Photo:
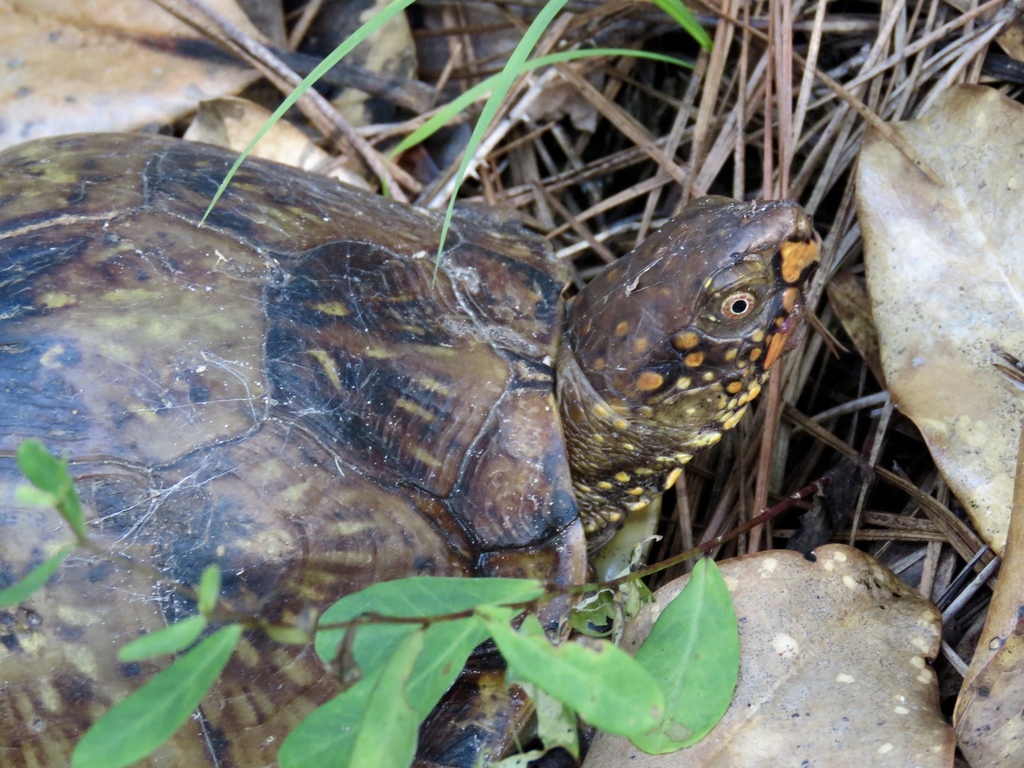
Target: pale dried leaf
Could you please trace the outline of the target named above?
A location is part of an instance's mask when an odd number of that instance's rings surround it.
[[[5,76],[0,83],[0,148],[41,136],[88,131],[134,130],[171,123],[195,109],[198,99],[236,92],[256,78],[255,72],[233,62],[208,42],[198,46],[199,35],[147,0],[0,0],[0,48],[4,53]],[[208,0],[213,8],[250,32],[258,35],[232,0]],[[193,55],[190,49],[206,52]]]
[[[213,144],[239,152],[243,150],[271,115],[269,110],[248,100],[235,97],[225,97],[201,102],[197,114],[183,136],[187,140]],[[252,156],[327,175],[354,186],[366,189],[370,188],[363,178],[336,163],[334,158],[316,144],[300,129],[287,121],[282,120],[275,123],[255,147]]]
[[[1024,438],[1019,448],[1014,499],[1015,513],[1011,520],[1006,555],[1000,566],[998,582],[992,597],[978,646],[958,697],[954,718],[961,751],[973,766],[990,766],[994,768],[1016,768],[1024,763],[1024,688],[1021,684],[1024,672],[1024,537]]]
[[[885,381],[880,358],[878,332],[872,317],[869,299],[863,279],[848,273],[839,273],[830,280],[826,288],[831,305],[843,327],[875,377],[884,386]]]
[[[718,563],[734,601],[740,634],[740,674],[733,700],[723,719],[703,741],[685,750],[661,756],[648,756],[623,739],[598,735],[583,768],[736,768],[773,768],[817,764],[834,768],[883,766],[927,768],[952,765],[955,736],[939,711],[937,679],[929,664],[940,648],[940,617],[935,607],[864,552],[841,545],[827,545],[816,549],[814,563],[791,551],[770,551]],[[663,605],[681,591],[686,576],[659,590],[657,603],[646,605],[626,636],[627,649],[636,649]]]
[[[1008,529],[1019,431],[1024,410],[1018,389],[996,370],[994,347],[1024,358],[1024,264],[1021,248],[1024,228],[1024,108],[989,88],[963,85],[949,92],[923,119],[895,124],[895,128],[944,179],[945,186],[934,185],[880,135],[870,131],[865,137],[858,170],[858,204],[873,313],[879,331],[886,379],[898,407],[918,425],[943,476],[966,508],[980,534],[998,552],[1002,552]]]

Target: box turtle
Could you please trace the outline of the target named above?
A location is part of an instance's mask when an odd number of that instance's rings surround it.
[[[114,653],[124,642],[195,610],[171,585],[194,584],[205,565],[218,564],[229,604],[280,622],[378,581],[416,574],[531,576],[566,585],[586,578],[587,536],[594,547],[622,516],[660,494],[691,456],[737,423],[783,349],[820,244],[807,215],[794,203],[701,199],[590,283],[566,308],[566,269],[542,239],[468,209],[457,213],[435,276],[440,216],[268,162],[248,161],[204,226],[196,224],[233,157],[221,149],[159,137],[82,135],[34,141],[0,153],[0,588],[18,580],[70,538],[52,513],[14,500],[16,447],[30,437],[68,458],[98,547],[150,563],[166,582],[80,549],[32,599],[0,613],[0,762],[6,766],[63,766],[82,731],[160,666],[156,663],[119,664]],[[199,711],[148,765],[271,766],[280,737],[340,687],[308,650],[278,646],[253,632]],[[456,736],[487,754],[490,723]],[[443,736],[424,760],[458,752]]]

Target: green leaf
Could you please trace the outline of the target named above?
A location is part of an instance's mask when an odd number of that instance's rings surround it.
[[[395,692],[395,678],[412,678],[405,668],[418,645],[420,658],[426,649],[426,633],[411,627],[412,631],[397,644],[388,658],[368,675],[343,693],[314,711],[287,736],[278,753],[278,762],[281,768],[347,768],[359,765],[377,766],[377,758],[363,762],[355,762],[356,751],[373,747],[357,744],[364,730],[372,731],[374,739],[385,743],[400,742],[404,751],[409,749],[409,712],[414,709],[408,699],[408,682],[405,696]],[[389,696],[391,701],[401,700],[396,733],[386,731],[394,722],[387,712],[376,724],[368,721],[383,703],[387,711]],[[416,727],[421,717],[412,711],[411,745],[415,749]],[[412,753],[407,753],[405,765],[412,761]]]
[[[352,748],[376,680],[381,672],[381,667],[373,676],[367,676],[338,696],[313,711],[289,733],[280,747],[277,758],[280,768],[307,768],[312,765],[321,768],[349,768]]]
[[[552,647],[535,616],[527,614],[518,633],[509,626],[514,610],[482,606],[477,610],[509,666],[509,676],[538,686],[579,713],[589,723],[610,733],[628,736],[639,735],[653,728],[662,718],[664,708],[662,692],[653,678],[626,652],[605,641],[592,640],[589,647],[573,641]]]
[[[420,624],[376,623],[357,627],[350,654],[362,672],[362,679],[339,696],[311,713],[283,742],[278,758],[282,768],[329,768],[356,765],[349,762],[373,688],[404,642],[414,634],[422,635],[422,649],[405,684],[405,694],[418,722],[427,716],[464,667],[470,652],[488,637],[486,629],[476,616],[434,623],[423,629]],[[376,584],[346,597],[329,607],[320,618],[315,644],[318,654],[326,663],[333,663],[346,630],[328,627],[368,614],[400,618],[426,618],[473,610],[477,605],[492,603],[518,603],[538,599],[544,592],[542,585],[535,580],[414,577]]]
[[[21,581],[0,591],[0,607],[15,605],[27,599],[31,594],[44,585],[72,551],[76,548],[77,544],[71,543],[64,546],[53,555],[26,575]]]
[[[207,619],[201,615],[196,615],[174,623],[164,628],[138,638],[122,647],[118,653],[118,660],[122,662],[136,661],[161,655],[177,653],[187,648],[197,640],[207,625]]]
[[[574,608],[569,618],[570,625],[577,631],[591,637],[608,637],[612,631],[612,624],[617,612],[614,592],[609,589],[601,589],[594,593],[589,595]]]
[[[145,757],[171,736],[190,716],[223,670],[242,633],[241,625],[233,624],[221,628],[156,675],[134,693],[117,704],[94,724],[80,740],[72,756],[72,768],[121,768]]]
[[[426,618],[474,610],[478,605],[521,603],[539,598],[544,592],[543,586],[536,580],[493,578],[411,577],[376,584],[339,600],[327,609],[320,617],[316,643],[317,652],[326,663],[333,661],[336,649],[344,634],[344,629],[331,629],[328,625],[346,622],[363,615],[371,614],[399,618]],[[360,633],[369,627],[361,627]]]
[[[16,488],[15,493],[15,498],[21,503],[33,506],[51,507],[56,509],[59,503],[59,499],[54,495],[31,485],[21,485]]]
[[[377,768],[407,768],[415,756],[419,718],[404,691],[417,659],[424,647],[424,632],[415,632],[402,641],[375,681],[368,699],[362,726],[355,737],[350,764],[354,766],[373,766]]]
[[[68,471],[68,463],[66,459],[58,459],[36,440],[26,440],[17,449],[17,463],[22,472],[35,487],[55,497],[57,510],[68,523],[80,541],[84,541],[87,537],[82,509]]]
[[[537,722],[537,734],[544,746],[545,753],[561,746],[575,758],[579,759],[579,737],[575,712],[569,707],[542,689],[524,682],[522,686],[535,705]]]
[[[739,665],[739,641],[734,609],[725,582],[713,561],[705,558],[698,562],[685,589],[663,610],[646,641],[637,654],[637,659],[665,691],[666,706],[664,719],[656,728],[631,740],[640,748],[652,754],[674,751],[699,741],[719,721],[729,705],[737,681]]]
[[[210,565],[205,568],[201,575],[197,590],[199,613],[207,617],[214,611],[219,595],[221,587],[221,574],[217,565]]]
[[[655,4],[670,16],[706,50],[710,50],[712,46],[712,40],[708,34],[695,18],[686,6],[679,0],[652,0]]]
[[[408,618],[424,618],[469,611],[482,604],[519,603],[537,599],[543,594],[543,586],[535,580],[484,578],[480,579],[412,577],[373,585],[362,591],[345,597],[326,610],[320,619],[320,626],[344,622],[366,614]],[[477,618],[470,618],[432,623],[424,632],[424,649],[414,669],[407,688],[410,701],[422,719],[426,716],[459,674],[473,648],[487,638],[487,631]],[[419,626],[412,624],[374,624],[358,627],[353,645],[353,655],[365,678],[373,676],[390,657],[399,643]],[[316,650],[326,663],[333,662],[344,633],[342,629],[319,629],[316,638]]]

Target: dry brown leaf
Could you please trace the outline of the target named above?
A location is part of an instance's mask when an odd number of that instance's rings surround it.
[[[1024,357],[1024,264],[1020,251],[1024,229],[1024,107],[983,86],[961,86],[947,93],[923,119],[895,124],[895,128],[945,180],[945,186],[934,185],[881,136],[870,130],[865,137],[857,175],[859,217],[864,239],[869,291],[879,332],[886,379],[896,403],[919,427],[943,476],[969,512],[976,528],[998,553],[1004,549],[1009,521],[1018,438],[1023,411],[1019,390],[994,368],[994,345],[1018,357]]]
[[[679,752],[657,756],[646,755],[622,738],[598,735],[583,768],[737,768],[777,768],[815,764],[834,768],[883,766],[928,768],[953,765],[954,734],[939,712],[937,678],[928,663],[939,651],[941,619],[936,608],[871,557],[848,546],[833,544],[815,549],[815,563],[791,551],[769,551],[718,563],[734,601],[739,626],[741,659],[738,686],[725,717],[702,742]],[[637,649],[659,611],[684,587],[686,576],[657,591],[658,602],[646,606],[626,634],[626,649]]]
[[[270,117],[270,111],[254,102],[235,97],[226,97],[201,102],[197,113],[183,137],[187,140],[214,144],[240,153]],[[316,144],[299,128],[284,120],[278,120],[267,132],[252,152],[253,156],[327,175],[354,186],[371,189],[361,176],[337,164],[334,158]]]
[[[871,314],[870,303],[863,279],[848,273],[839,273],[831,278],[826,288],[831,305],[847,334],[851,339],[878,382],[884,386],[885,380],[880,358],[878,332]]]
[[[189,50],[201,37],[147,0],[0,0],[0,50],[4,51],[5,76],[0,82],[0,148],[41,136],[85,131],[136,130],[152,125],[166,125],[195,109],[198,99],[233,93],[255,79],[255,72],[232,62],[208,43],[198,49],[207,51],[207,59],[192,55]],[[232,0],[208,0],[210,5],[237,24],[258,35]]]
[[[958,697],[954,718],[961,751],[973,766],[990,766],[994,768],[1017,768],[1024,763],[1024,617],[1024,516],[1020,512],[1024,507],[1024,435],[1019,448],[1014,500],[1015,515],[1011,519],[1006,557],[1001,564],[998,581],[988,611],[978,646]]]

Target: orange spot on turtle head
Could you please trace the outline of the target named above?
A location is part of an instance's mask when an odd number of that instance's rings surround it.
[[[769,338],[767,352],[764,362],[764,370],[770,369],[781,356],[785,348],[786,341],[789,335],[789,332],[780,332]]]
[[[664,382],[664,378],[662,375],[652,371],[645,371],[637,378],[637,387],[642,391],[652,391],[658,389]]]
[[[783,307],[787,313],[792,313],[799,297],[799,289],[792,287],[784,290],[782,297],[782,303]]]
[[[682,351],[691,349],[699,344],[700,338],[697,333],[690,331],[685,331],[672,336],[672,343],[675,348]]]
[[[781,276],[788,283],[796,283],[807,267],[819,261],[820,257],[820,239],[816,235],[811,242],[790,241],[784,242],[780,248],[781,262]]]

